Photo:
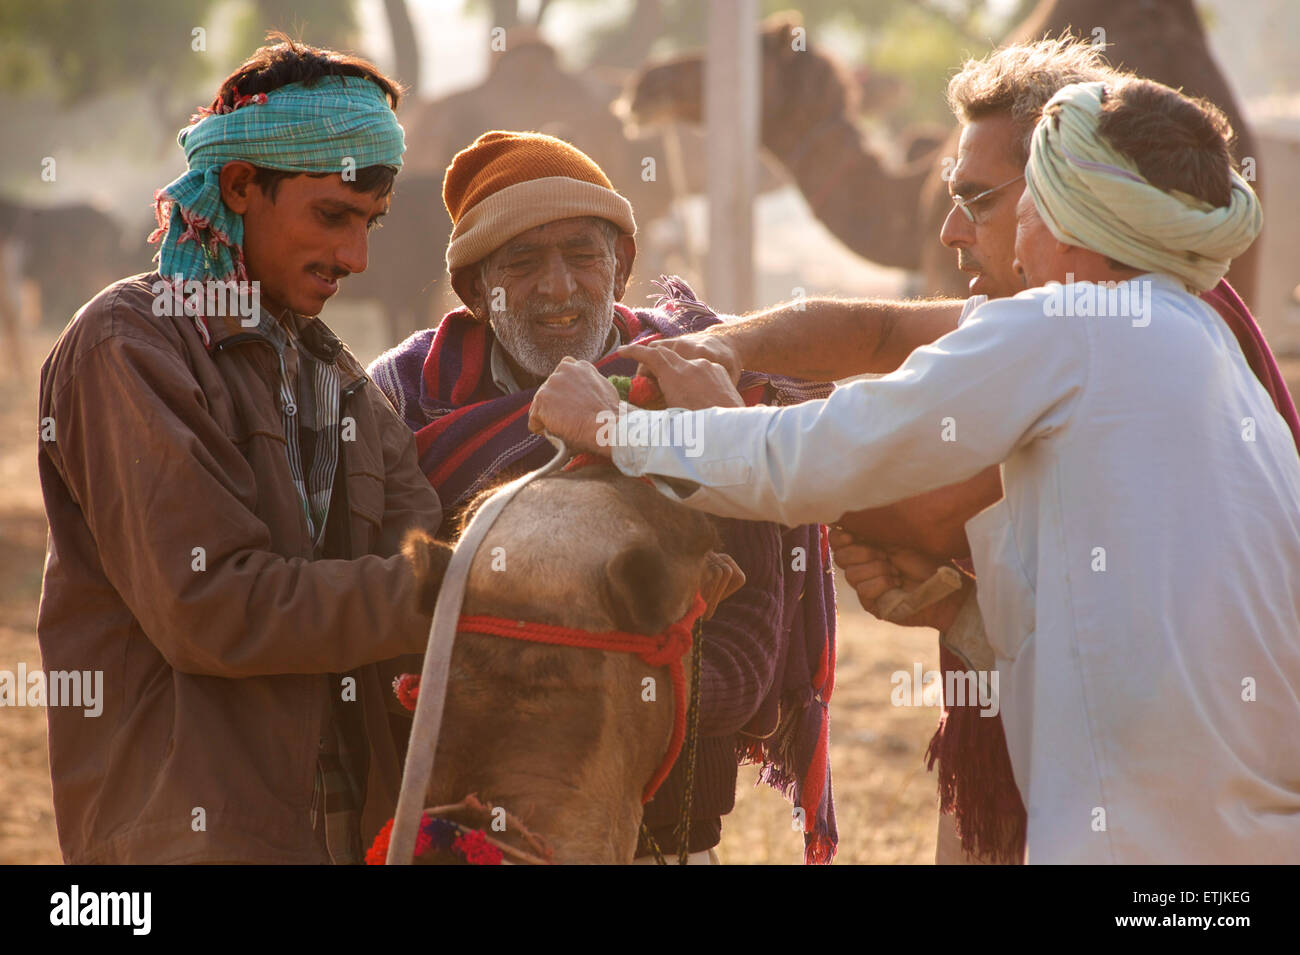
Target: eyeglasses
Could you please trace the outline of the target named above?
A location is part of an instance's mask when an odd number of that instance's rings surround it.
[[[999,185],[990,188],[969,199],[964,198],[959,195],[952,195],[951,198],[955,206],[963,212],[970,222],[975,223],[975,217],[969,206],[1015,182],[1024,178],[1023,173]]]

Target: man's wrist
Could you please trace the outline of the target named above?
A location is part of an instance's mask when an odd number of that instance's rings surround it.
[[[746,335],[743,325],[747,318],[736,324],[717,324],[705,330],[705,334],[710,337],[715,345],[726,349],[727,353],[719,363],[726,369],[734,381],[748,365],[749,357],[746,353],[744,346]]]

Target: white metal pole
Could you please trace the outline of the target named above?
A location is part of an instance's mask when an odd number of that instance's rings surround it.
[[[709,217],[705,300],[717,310],[738,313],[754,307],[753,242],[753,200],[757,187],[761,85],[760,76],[760,44],[757,0],[713,0],[709,3],[708,42],[705,71],[705,119],[708,143],[707,190]]]

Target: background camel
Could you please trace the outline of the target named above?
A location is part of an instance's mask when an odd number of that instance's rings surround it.
[[[127,236],[113,216],[89,203],[79,201],[46,206],[0,198],[0,242],[7,248],[10,291],[16,298],[18,285],[26,283],[33,287],[39,321],[59,329],[98,291],[127,274],[148,270],[151,251],[139,234]]]
[[[680,123],[642,131],[625,125],[613,110],[631,71],[605,67],[578,73],[565,70],[552,47],[530,30],[512,32],[505,50],[492,56],[490,73],[481,84],[434,100],[412,101],[401,106],[401,118],[407,132],[407,147],[391,210],[372,237],[368,270],[347,280],[347,300],[373,299],[384,308],[390,344],[441,319],[445,250],[451,227],[440,196],[444,174],[456,153],[491,129],[537,130],[566,140],[591,156],[632,204],[638,225],[638,269],[628,293],[631,300],[640,300],[653,291],[647,277],[682,271],[680,252],[686,245],[684,226],[672,219],[674,199],[703,191],[707,142],[701,132]],[[760,191],[781,185],[777,172],[765,168],[759,184]]]
[[[634,855],[642,812],[641,793],[666,753],[673,722],[673,691],[667,667],[650,667],[633,654],[544,645],[473,633],[457,634],[443,724],[427,806],[459,803],[469,792],[508,811],[553,849],[555,862],[567,863],[630,863]],[[718,543],[711,519],[667,500],[644,483],[600,467],[537,480],[520,492],[499,517],[480,547],[471,572],[463,611],[590,630],[659,634],[688,610],[697,592],[708,589],[709,553]],[[446,546],[417,533],[405,545],[425,580],[429,611],[445,561]],[[508,831],[492,836],[530,852],[520,833]],[[644,678],[656,680],[655,701],[643,700]]]
[[[633,205],[639,224],[666,216],[673,196],[666,170],[654,169],[655,180],[643,181],[643,157],[662,154],[662,131],[657,131],[649,141],[635,142],[624,133],[622,124],[610,109],[619,87],[589,76],[566,72],[559,64],[555,50],[532,33],[512,34],[504,51],[492,57],[490,73],[480,85],[434,100],[413,102],[402,107],[402,120],[407,132],[406,162],[396,185],[392,209],[372,239],[369,269],[349,280],[348,298],[373,298],[383,305],[392,343],[438,319],[440,279],[445,275],[444,255],[451,228],[441,197],[442,177],[455,154],[491,129],[512,129],[545,132],[573,143],[594,159]]]
[[[762,33],[762,145],[783,164],[802,192],[813,214],[851,250],[878,264],[921,272],[923,292],[965,296],[969,278],[955,268],[955,255],[936,240],[951,205],[942,173],[955,161],[959,131],[955,125],[939,147],[909,162],[896,165],[878,154],[865,141],[856,120],[856,90],[845,68],[809,44],[806,51],[793,49],[797,15],[782,14],[769,20]],[[1227,84],[1211,54],[1192,0],[1044,0],[1003,42],[1020,42],[1067,30],[1105,42],[1112,64],[1209,99],[1223,109],[1237,133],[1236,158],[1256,155],[1254,139]],[[641,125],[672,121],[701,123],[703,56],[693,53],[644,68],[628,91],[628,114]],[[1228,277],[1249,304],[1255,296],[1258,243],[1234,263]]]

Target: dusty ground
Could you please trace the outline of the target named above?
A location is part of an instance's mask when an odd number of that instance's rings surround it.
[[[831,706],[831,759],[836,810],[840,836],[839,863],[933,863],[937,799],[933,776],[926,772],[921,757],[937,722],[937,708],[890,706],[890,674],[896,670],[910,671],[916,661],[927,671],[938,666],[937,636],[933,630],[900,628],[875,621],[858,607],[856,599],[840,579],[837,586],[841,595],[840,638],[836,685]],[[725,821],[719,854],[725,863],[801,863],[802,839],[791,829],[789,804],[766,786],[753,787],[754,769],[742,768],[736,809]]]
[[[0,384],[0,669],[15,671],[19,662],[25,662],[30,670],[40,665],[34,630],[46,542],[46,525],[36,473],[37,424],[36,400],[39,365],[53,338],[25,341],[27,376],[25,382],[16,381],[8,367]],[[60,862],[54,827],[46,747],[44,709],[0,707],[0,863]]]
[[[889,705],[889,673],[921,661],[927,669],[938,663],[933,631],[906,630],[874,622],[841,584],[841,629],[838,679],[832,706],[831,742],[834,786],[841,838],[840,862],[915,863],[933,860],[935,787],[920,758],[936,721],[933,708],[895,708]],[[0,382],[0,669],[14,671],[21,661],[31,670],[40,665],[35,626],[47,533],[36,470],[36,396],[39,366],[54,339],[46,335],[25,341],[28,378],[20,383],[10,375]],[[58,863],[60,859],[53,818],[43,709],[0,707],[0,863]],[[799,863],[802,857],[802,838],[791,829],[788,803],[767,787],[754,788],[755,769],[744,768],[735,812],[726,820],[720,854],[729,863]],[[379,341],[358,315],[353,321],[334,320],[337,329],[365,360],[378,351]]]

